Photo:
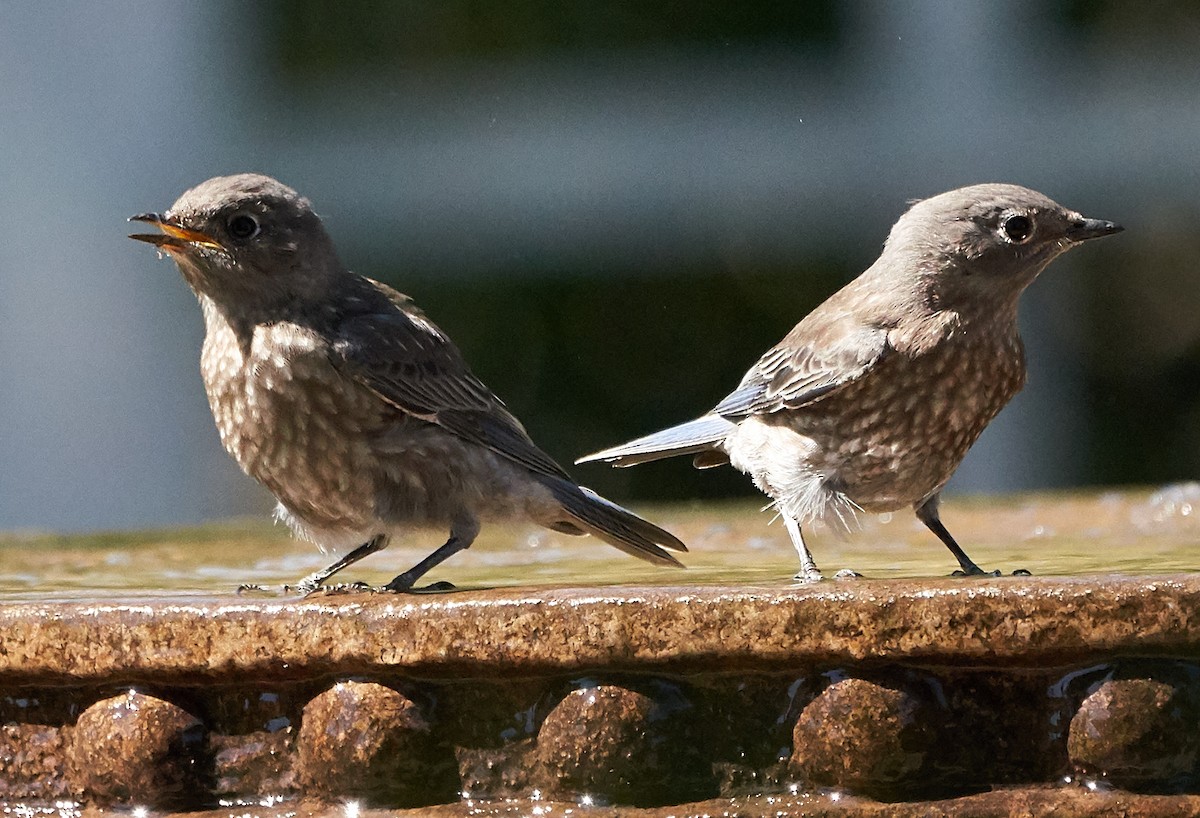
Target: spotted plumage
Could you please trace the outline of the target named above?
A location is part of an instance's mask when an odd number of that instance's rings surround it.
[[[161,233],[134,235],[170,254],[200,301],[207,330],[200,365],[211,409],[223,444],[245,472],[265,485],[279,501],[277,515],[299,535],[328,550],[351,550],[328,568],[300,581],[301,588],[314,589],[339,570],[386,546],[390,537],[412,528],[440,528],[451,533],[444,545],[386,587],[404,591],[431,568],[472,543],[484,521],[524,519],[570,535],[592,534],[630,554],[661,565],[680,565],[665,549],[686,550],[676,537],[580,486],[548,455],[539,449],[504,404],[472,373],[451,340],[402,294],[344,268],[321,222],[306,199],[270,177],[244,174],[211,179],[184,193],[168,212],[133,217],[160,227]]]
[[[1087,219],[1032,190],[1012,185],[986,184],[954,190],[914,204],[894,226],[879,260],[812,312],[748,371],[737,388],[701,418],[583,458],[624,466],[689,453],[699,468],[728,463],[750,476],[781,514],[802,562],[798,580],[821,578],[800,530],[818,519],[844,531],[861,511],[889,511],[909,506],[954,553],[964,574],[983,574],[946,531],[938,515],[938,496],[976,438],[1026,382],[1025,357],[1016,322],[1018,297],[1053,258],[1082,241],[1120,231],[1112,222]]]

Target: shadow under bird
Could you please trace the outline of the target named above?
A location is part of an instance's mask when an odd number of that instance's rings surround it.
[[[678,538],[577,484],[557,463],[534,444],[519,421],[470,370],[452,341],[403,295],[378,282],[347,271],[308,200],[272,178],[254,173],[213,178],[184,193],[167,212],[141,214],[130,219],[158,226],[160,233],[131,235],[169,254],[200,301],[206,328],[200,366],[210,405],[223,444],[245,472],[266,486],[279,501],[277,514],[298,536],[346,555],[300,582],[300,590],[315,590],[338,571],[385,547],[391,537],[410,527],[449,529],[449,539],[425,559],[387,584],[387,590],[406,591],[425,573],[474,541],[484,520],[524,519],[568,535],[592,534],[633,556],[661,565],[681,565],[666,549],[687,551]]]
[[[983,184],[950,191],[916,203],[896,222],[876,263],[810,313],[746,373],[738,387],[703,417],[579,459],[628,466],[678,455],[693,455],[697,469],[729,464],[750,476],[781,516],[802,564],[797,581],[822,578],[802,535],[802,528],[818,520],[846,532],[860,511],[887,512],[909,506],[960,562],[955,574],[984,575],[940,522],[938,496],[982,430],[1026,383],[1025,351],[1016,326],[1018,297],[1054,258],[1084,241],[1122,231],[1112,222],[1084,217],[1027,188],[1005,184]]]

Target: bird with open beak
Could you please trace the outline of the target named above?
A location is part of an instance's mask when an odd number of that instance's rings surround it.
[[[130,236],[158,247],[174,260],[201,304],[206,330],[200,362],[206,393],[223,444],[245,472],[267,487],[278,500],[277,514],[298,536],[345,555],[300,582],[301,590],[314,590],[339,571],[387,545],[389,539],[411,529],[436,528],[450,531],[446,542],[384,588],[405,592],[425,573],[473,542],[483,521],[500,520],[530,521],[568,535],[592,534],[627,553],[656,564],[680,566],[667,550],[687,550],[676,537],[576,483],[552,458],[537,447],[512,413],[470,370],[453,342],[400,292],[345,269],[310,202],[273,178],[255,174],[213,178],[184,193],[167,212],[133,216],[160,231]]]

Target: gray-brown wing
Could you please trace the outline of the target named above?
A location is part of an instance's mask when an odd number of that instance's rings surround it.
[[[387,291],[391,306],[342,319],[333,348],[334,365],[348,377],[359,382],[399,410],[439,426],[456,435],[487,448],[538,473],[570,479],[562,468],[532,442],[522,425],[478,378],[470,371],[457,348],[444,333],[399,295]]]
[[[746,374],[737,388],[714,408],[713,413],[731,419],[802,407],[864,376],[887,354],[890,349],[886,329],[847,323],[827,325],[824,332],[816,332],[802,323],[779,344],[767,352]]]

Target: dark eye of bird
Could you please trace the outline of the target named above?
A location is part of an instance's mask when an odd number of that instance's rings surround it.
[[[235,239],[242,240],[248,239],[258,234],[260,227],[258,222],[254,217],[244,214],[239,214],[231,217],[227,224],[227,229],[231,237]]]
[[[1005,219],[1002,226],[1002,229],[1006,237],[1011,241],[1018,244],[1023,242],[1029,238],[1033,229],[1032,221],[1027,216],[1021,215],[1014,215]]]

